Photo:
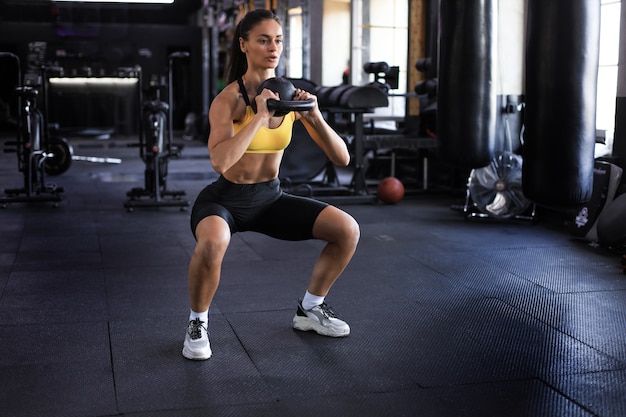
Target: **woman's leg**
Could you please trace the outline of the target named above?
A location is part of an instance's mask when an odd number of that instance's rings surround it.
[[[298,307],[292,322],[295,329],[305,331],[314,331],[322,335],[336,337],[343,337],[351,334],[349,325],[338,317],[324,302],[325,297],[334,283],[346,267],[355,252],[360,236],[360,231],[357,222],[348,214],[332,206],[326,206],[318,216],[313,227],[313,237],[327,242],[314,266],[307,292]]]
[[[218,216],[213,215],[205,218],[198,225],[196,229],[196,245],[190,262],[188,274],[188,284],[191,310],[199,312],[208,310],[219,285],[222,261],[230,242],[231,234],[229,227],[225,220]]]
[[[212,355],[208,332],[208,310],[219,285],[222,261],[229,244],[231,235],[229,226],[220,216],[212,215],[200,221],[195,231],[197,243],[189,265],[188,280],[191,313],[182,352],[184,357],[195,360],[208,360]]]
[[[354,218],[345,212],[333,206],[327,206],[319,215],[314,223],[313,232],[313,237],[327,242],[314,266],[308,289],[309,293],[319,296],[326,296],[334,283],[347,266],[355,252],[360,236],[360,227]]]

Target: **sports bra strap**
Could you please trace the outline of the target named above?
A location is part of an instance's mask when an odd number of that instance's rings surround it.
[[[237,80],[239,85],[240,91],[242,95],[247,106],[251,106],[251,105],[245,86],[243,82],[243,78],[240,78]]]

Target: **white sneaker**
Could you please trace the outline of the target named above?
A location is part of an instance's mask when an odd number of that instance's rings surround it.
[[[340,319],[325,302],[308,310],[303,309],[301,302],[299,301],[296,314],[293,319],[293,328],[297,330],[306,331],[314,331],[321,335],[335,337],[341,337],[348,336],[350,332],[350,328],[348,324]]]
[[[212,352],[210,345],[207,326],[204,326],[204,322],[197,318],[189,322],[188,326],[182,351],[183,356],[188,359],[195,360],[205,360],[211,358]]]

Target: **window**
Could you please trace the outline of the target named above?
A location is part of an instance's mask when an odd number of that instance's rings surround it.
[[[615,107],[617,92],[617,84],[619,49],[621,4],[621,0],[602,0],[601,7],[601,26],[599,60],[597,95],[596,129],[600,131],[605,131],[607,144],[611,144],[613,139],[615,124]]]
[[[369,62],[386,62],[391,66],[400,66],[399,81],[399,88],[395,90],[390,90],[390,94],[406,94],[407,76],[408,46],[408,24],[409,6],[407,0],[370,0],[369,33]],[[382,109],[377,109],[376,114],[405,117],[406,98],[402,96],[390,96],[389,100],[390,104],[388,108]]]
[[[295,78],[301,78],[303,75],[303,24],[302,7],[297,7],[288,10],[289,28],[289,34],[288,38],[289,46],[289,58],[286,71],[288,77]]]

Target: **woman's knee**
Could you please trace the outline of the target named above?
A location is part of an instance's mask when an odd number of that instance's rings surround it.
[[[206,262],[221,262],[230,242],[231,233],[228,225],[222,218],[215,216],[211,216],[202,220],[198,225],[196,229],[196,243],[194,255],[200,257]]]
[[[360,238],[360,227],[357,221],[349,214],[333,206],[329,206],[320,213],[314,227],[314,237],[331,242],[342,243],[353,246],[356,246]]]
[[[346,237],[355,247],[360,239],[360,227],[357,221],[351,216],[346,213],[347,218],[344,225]]]

